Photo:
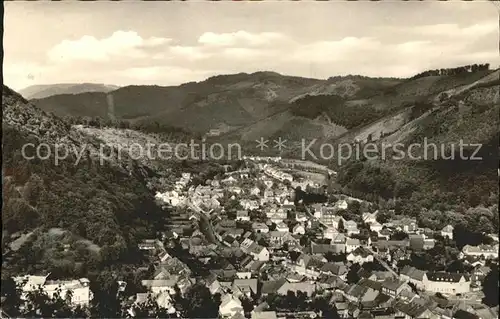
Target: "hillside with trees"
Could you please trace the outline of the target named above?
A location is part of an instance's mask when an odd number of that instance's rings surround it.
[[[13,266],[12,272],[25,272],[42,271],[58,273],[63,277],[77,273],[82,274],[91,269],[103,269],[118,262],[129,263],[141,262],[137,258],[137,243],[141,240],[156,235],[168,214],[155,204],[154,195],[145,182],[156,174],[150,170],[125,157],[122,161],[100,163],[96,154],[99,141],[74,130],[71,125],[36,108],[16,93],[4,86],[2,99],[3,105],[2,139],[3,157],[2,173],[4,181],[2,187],[3,204],[2,211],[3,229],[2,252],[12,261],[8,264]],[[53,156],[46,160],[38,159],[28,160],[22,154],[22,146],[31,143],[36,147],[46,143],[54,155],[56,143],[65,143],[85,152],[78,163],[76,154],[69,154],[67,158],[55,164]],[[21,248],[30,250],[21,252],[10,249],[8,237],[13,235],[17,238],[22,233],[29,234],[26,239],[30,244]],[[26,152],[28,156],[34,155],[35,150],[27,147]],[[69,252],[64,252],[64,245],[70,246]],[[73,260],[73,264],[66,262]]]

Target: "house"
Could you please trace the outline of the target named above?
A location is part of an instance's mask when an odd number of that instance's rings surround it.
[[[326,262],[320,269],[320,273],[323,275],[334,276],[338,279],[345,277],[348,271],[347,267],[342,262],[336,263]]]
[[[377,232],[377,233],[381,231],[382,230],[384,226],[380,223],[377,221],[375,221],[368,224],[370,226],[370,230],[373,231]]]
[[[427,306],[416,303],[409,302],[403,301],[398,301],[394,304],[395,314],[395,318],[413,319],[414,318],[423,319],[440,318],[439,316],[435,315],[431,312]]]
[[[335,208],[338,210],[344,210],[348,208],[348,204],[346,200],[340,200],[335,203]]]
[[[481,286],[481,284],[483,280],[490,271],[491,269],[490,267],[479,265],[480,266],[476,266],[472,273],[471,280],[472,283],[479,283]]]
[[[278,318],[276,312],[274,311],[264,311],[260,312],[252,312],[251,317],[251,319],[276,319]]]
[[[180,280],[180,276],[176,275],[171,275],[170,278],[166,279],[152,280],[143,280],[142,279],[141,284],[154,294],[158,294],[162,292],[167,292],[170,294],[175,294],[175,287],[179,281]]]
[[[253,200],[245,199],[243,199],[240,201],[240,205],[244,208],[242,209],[249,210],[254,210],[259,208],[259,204],[257,201]]]
[[[370,273],[369,273],[367,277],[366,278],[371,280],[381,282],[389,278],[393,278],[394,276],[391,272],[387,271],[374,271]]]
[[[205,280],[205,284],[208,289],[209,289],[211,294],[219,293],[222,291],[222,287],[220,283],[215,274],[210,274]]]
[[[366,302],[373,301],[379,294],[380,287],[380,283],[375,283],[378,285],[373,285],[366,282],[361,283],[368,280],[362,279],[359,283],[348,286],[343,290],[343,294],[345,298],[353,303],[357,304],[362,302]]]
[[[484,258],[489,259],[493,259],[498,258],[498,253],[499,245],[497,244],[495,245],[481,245],[477,246],[465,245],[462,250],[462,254],[460,255],[466,256],[470,256],[479,257],[484,256]]]
[[[252,187],[254,188],[250,189],[250,195],[255,195],[255,196],[259,195],[261,191],[260,190],[258,187]]]
[[[222,318],[231,318],[236,315],[239,314],[243,314],[243,308],[240,300],[231,294],[225,294],[221,299],[221,303],[219,307],[219,313]]]
[[[426,291],[430,291],[436,293],[438,292],[448,294],[461,294],[469,292],[471,283],[469,275],[456,273],[439,272],[428,272],[424,277],[423,283]]]
[[[340,277],[333,275],[324,274],[319,277],[318,277],[316,281],[320,289],[333,291],[336,289],[342,289],[345,287],[345,283]]]
[[[307,221],[308,219],[307,215],[303,212],[297,212],[295,216],[295,220],[300,223],[303,223]]]
[[[287,218],[287,212],[282,208],[271,207],[266,210],[266,215],[268,219],[272,222],[277,224],[281,222],[285,219]]]
[[[337,229],[332,227],[326,227],[323,232],[323,238],[328,239],[334,240],[332,239],[337,236],[339,233]]]
[[[242,210],[238,210],[236,214],[236,220],[239,221],[250,221],[250,217],[248,211]]]
[[[359,239],[352,238],[348,238],[345,242],[345,252],[348,253],[349,253],[355,250],[360,247],[361,247],[361,243]]]
[[[245,238],[240,245],[240,249],[245,253],[251,255],[254,259],[255,260],[264,261],[268,261],[269,259],[269,252],[267,248],[260,245],[248,238]]]
[[[301,254],[293,265],[292,267],[295,272],[301,275],[306,276],[310,278],[318,278],[321,273],[321,268],[325,265],[326,259],[322,257],[314,256],[306,254]]]
[[[138,244],[138,248],[141,250],[152,251],[156,250],[156,240],[154,239],[145,239]]]
[[[295,235],[303,235],[305,234],[305,230],[304,226],[300,225],[302,224],[298,224],[294,226],[292,232]]]
[[[318,210],[314,212],[314,216],[318,219],[324,224],[328,226],[333,228],[338,229],[340,221],[345,222],[345,220],[340,216],[336,215],[337,210],[333,207],[325,206],[321,206]]]
[[[357,226],[356,222],[352,221],[346,221],[344,224],[344,228],[348,236],[350,236],[354,234],[359,234],[360,232]]]
[[[25,301],[27,293],[37,290],[40,288],[47,294],[49,298],[53,298],[53,297],[59,288],[61,296],[64,299],[70,290],[72,294],[71,303],[74,305],[88,305],[92,299],[93,295],[89,287],[90,281],[86,278],[82,278],[74,280],[59,280],[55,281],[51,280],[47,280],[48,276],[36,276],[29,275],[25,276],[15,277],[14,280],[21,288],[21,299]]]
[[[294,283],[286,282],[278,289],[277,293],[281,295],[287,295],[288,291],[292,291],[296,293],[300,291],[304,293],[309,297],[310,297],[314,294],[313,293],[317,291],[317,287],[316,283],[306,282],[302,282]]]
[[[236,279],[233,281],[232,290],[237,294],[239,294],[244,295],[249,298],[257,294],[257,279]]]
[[[400,272],[400,278],[405,281],[409,282],[413,284],[417,287],[417,289],[423,290],[425,289],[424,280],[425,275],[425,271],[423,271],[407,265]]]
[[[382,282],[382,293],[383,293],[393,298],[395,298],[399,295],[400,295],[403,290],[407,290],[411,291],[411,287],[404,281],[398,279],[390,278]]]
[[[373,262],[373,256],[369,251],[362,247],[359,247],[347,255],[346,259],[351,262],[353,263],[357,263],[361,265],[366,262]]]
[[[276,231],[281,232],[289,232],[289,227],[283,222],[279,222],[276,226]]]
[[[148,301],[150,297],[157,302],[158,307],[162,308],[167,309],[167,313],[172,314],[176,313],[176,310],[172,303],[172,298],[167,292],[156,295],[152,295],[149,291],[145,293],[137,293],[134,302],[134,306],[143,304]],[[126,312],[132,317],[136,317],[136,312],[133,306]]]
[[[453,238],[453,233],[454,227],[450,225],[446,225],[441,231],[441,235],[446,238],[446,237],[450,239],[451,241]]]
[[[378,214],[378,210],[372,213],[364,213],[362,214],[362,218],[363,222],[367,224],[371,224],[377,222],[376,218]]]
[[[316,255],[323,255],[327,253],[340,254],[345,252],[345,245],[339,244],[317,244],[313,242],[311,242],[311,254]]]
[[[236,277],[239,279],[250,279],[252,275],[252,272],[247,270],[248,269],[242,269],[245,271],[241,271],[241,270],[236,273]],[[253,259],[249,259],[252,260],[253,262]],[[246,261],[246,259],[243,260]]]
[[[417,223],[416,219],[408,218],[401,218],[403,219],[395,220],[391,221],[392,226],[399,230],[409,233],[410,232],[415,232],[417,229]]]
[[[287,241],[289,234],[288,232],[274,231],[270,231],[269,234],[269,239],[271,246],[276,247],[280,247]]]
[[[250,253],[254,258],[254,260],[262,261],[263,262],[268,261],[270,256],[269,251],[267,248],[260,245],[255,245],[250,248]]]
[[[278,290],[288,281],[284,278],[281,278],[277,280],[263,281],[262,284],[261,291],[261,295],[264,297],[270,294],[274,294],[278,293]]]
[[[269,231],[269,227],[264,223],[258,223],[256,222],[252,224],[252,229],[254,232],[261,233],[268,233]]]
[[[334,244],[341,244],[345,246],[347,240],[345,235],[341,233],[338,233],[337,235],[332,238],[331,243]]]
[[[230,176],[222,180],[221,183],[224,184],[228,185],[233,184],[238,181],[237,180],[237,179],[230,175]],[[240,191],[239,190],[238,195],[241,191],[241,188]]]

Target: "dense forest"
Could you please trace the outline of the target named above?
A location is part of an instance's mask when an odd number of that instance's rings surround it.
[[[466,168],[448,162],[442,164],[448,166],[447,171],[454,174],[454,176],[440,182],[432,181],[436,173],[448,174],[437,166],[439,161],[428,161],[418,164],[429,166],[425,169],[419,168],[421,172],[428,174],[426,178],[419,180],[397,175],[391,170],[367,161],[358,161],[349,163],[339,171],[337,182],[342,186],[345,193],[377,203],[383,203],[382,207],[394,210],[395,214],[416,217],[422,227],[427,227],[438,230],[449,224],[460,225],[473,232],[497,233],[499,229],[498,206],[498,194],[495,190],[496,176],[492,176],[493,169],[489,166],[482,169]]]
[[[485,71],[489,70],[490,64],[486,63],[487,64],[479,64],[467,65],[459,67],[453,68],[439,69],[429,70],[418,74],[409,79],[415,79],[430,76],[452,76],[477,72],[481,71]]]
[[[341,97],[337,95],[306,95],[306,96],[295,101],[293,103],[291,110],[292,114],[308,118],[313,119],[323,114],[325,114],[336,124],[344,127],[350,129],[367,124],[384,115],[383,111],[377,110],[369,106],[347,106],[344,104],[345,100]]]
[[[79,164],[75,165],[76,159],[74,155],[56,165],[53,161],[36,159],[28,160],[21,155],[21,145],[29,142],[39,146],[39,140],[25,136],[23,132],[3,126],[3,167],[4,181],[2,190],[4,203],[2,213],[4,230],[10,234],[23,231],[57,228],[70,231],[74,235],[83,239],[89,239],[99,248],[98,260],[104,264],[110,264],[120,260],[131,262],[137,249],[137,242],[145,238],[153,236],[160,230],[157,225],[169,215],[155,204],[153,195],[146,185],[145,179],[148,173],[131,164],[128,171],[109,164],[100,165],[98,161],[89,157],[84,157]],[[76,251],[82,242],[72,237],[63,242],[47,243],[48,238],[44,238],[43,233],[35,232],[28,240],[33,244],[24,258],[32,258],[32,262],[16,263],[36,268],[38,262],[50,262],[44,270],[58,272],[57,267],[68,267],[63,258],[36,258],[45,252],[43,241],[55,248],[64,244],[71,244]],[[84,253],[81,259],[75,261],[84,261],[86,257]],[[71,272],[67,269],[61,273]]]

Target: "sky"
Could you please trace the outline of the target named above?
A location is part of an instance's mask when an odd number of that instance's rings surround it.
[[[200,81],[214,75],[262,71],[273,71],[287,75],[322,78],[339,75],[356,74],[378,77],[407,77],[429,69],[451,67],[476,63],[490,63],[495,67],[499,65],[499,7],[485,1],[464,2],[458,1],[439,2],[435,1],[410,2],[394,1],[373,2],[363,1],[357,2],[335,1],[326,2],[290,1],[254,2],[48,2],[4,1],[4,83],[17,90],[37,84],[93,82],[120,85],[175,85],[192,81]]]

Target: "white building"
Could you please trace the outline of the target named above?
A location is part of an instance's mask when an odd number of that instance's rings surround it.
[[[344,227],[347,234],[349,236],[353,234],[359,234],[360,232],[357,226],[356,222],[352,221],[347,221],[344,223]]]
[[[50,281],[45,279],[49,276],[34,276],[28,275],[14,278],[15,282],[21,285],[22,289],[21,298],[25,299],[28,292],[34,291],[41,287],[46,294],[51,298],[53,298],[55,293],[60,289],[60,295],[64,300],[69,290],[72,293],[71,304],[76,305],[88,305],[92,299],[93,295],[89,287],[89,280],[86,278],[81,278],[77,280],[61,281]]]
[[[378,214],[378,210],[372,213],[363,213],[362,218],[364,223],[370,224],[375,222],[377,221],[376,218]]]
[[[300,225],[302,224],[298,224],[294,226],[293,229],[292,233],[295,235],[303,235],[305,234],[305,230],[304,226]]]
[[[289,232],[289,227],[283,222],[279,222],[281,223],[278,223],[276,227],[276,231],[281,232]]]
[[[233,294],[225,294],[221,299],[221,303],[219,307],[219,312],[221,317],[224,318],[231,318],[236,315],[239,314],[243,314],[243,308],[240,300],[232,295]]]
[[[447,237],[452,240],[453,238],[453,233],[454,227],[450,225],[446,225],[441,231],[441,235],[444,237]]]
[[[250,221],[250,217],[248,212],[243,210],[238,210],[236,214],[236,220],[241,221]]]
[[[357,263],[361,265],[366,262],[373,262],[373,255],[368,252],[367,250],[362,247],[359,247],[347,255],[346,259],[351,262],[353,263]]]
[[[498,253],[499,245],[497,244],[493,246],[489,245],[483,245],[475,246],[467,245],[463,247],[461,255],[465,256],[480,257],[484,256],[484,258],[489,259],[493,259],[498,258]]]

